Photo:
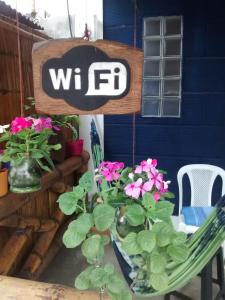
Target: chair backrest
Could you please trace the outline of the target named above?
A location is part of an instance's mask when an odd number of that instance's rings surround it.
[[[189,164],[191,165],[186,165],[180,168],[178,172],[177,176],[179,191],[179,216],[181,211],[183,203],[183,177],[186,173],[188,176],[190,181],[191,193],[191,206],[211,206],[213,185],[217,176],[220,176],[222,179],[222,186],[221,195],[225,195],[225,170],[217,166],[205,164]]]

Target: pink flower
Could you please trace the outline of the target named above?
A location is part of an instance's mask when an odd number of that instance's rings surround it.
[[[142,185],[141,192],[142,192],[142,196],[147,192],[148,192],[152,189],[153,185],[153,182],[152,181],[148,181],[146,182]]]
[[[148,173],[148,177],[155,187],[159,190],[160,190],[162,185],[163,180],[163,176],[160,172],[159,174],[159,171],[154,168],[152,168],[152,170]]]
[[[11,124],[11,132],[12,134],[16,134],[23,130],[23,129],[30,128],[32,125],[32,121],[30,119],[21,117],[18,117],[14,119]]]
[[[160,193],[164,193],[168,192],[168,185],[172,182],[170,181],[163,181],[161,185],[160,192]]]
[[[105,177],[106,181],[110,182],[114,180],[118,180],[120,176],[121,175],[117,173],[113,171],[114,172],[110,172],[110,170],[106,169],[102,171],[102,175]]]
[[[157,165],[157,161],[156,159],[152,159],[148,158],[150,159],[144,160],[142,161],[139,166],[136,167],[135,172],[137,174],[141,174],[143,171],[147,172],[151,171],[151,169],[156,167]]]
[[[50,118],[43,118],[42,117],[35,119],[36,118],[32,118],[33,124],[34,124],[34,128],[35,132],[39,133],[40,132],[44,129],[51,129],[53,128],[52,123],[52,119]]]
[[[140,195],[142,186],[142,178],[140,178],[135,182],[127,185],[124,190],[125,190],[126,195],[127,195],[136,199],[138,199]]]
[[[120,174],[116,171],[122,170],[120,169],[124,168],[124,163],[120,162],[113,162],[105,161],[107,162],[102,162],[97,170],[97,172],[101,175],[103,175],[108,182],[115,181],[113,180],[117,180],[120,178]]]
[[[156,202],[158,202],[160,199],[160,193],[156,192],[153,192],[153,197]]]

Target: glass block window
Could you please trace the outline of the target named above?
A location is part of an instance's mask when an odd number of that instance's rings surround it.
[[[181,105],[181,91],[182,69],[182,49],[183,27],[182,16],[169,16],[171,17],[144,18],[144,30],[143,41],[144,57],[143,76],[142,99],[142,116],[165,117],[180,117]]]

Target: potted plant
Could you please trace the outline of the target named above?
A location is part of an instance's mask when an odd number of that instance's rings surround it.
[[[168,286],[169,271],[166,267],[185,261],[190,253],[185,243],[187,235],[175,231],[170,220],[174,206],[167,198],[173,198],[173,194],[168,191],[169,182],[164,179],[165,173],[157,168],[157,161],[153,159],[143,160],[138,166],[124,168],[124,164],[120,162],[102,162],[96,171],[95,179],[98,183],[99,190],[92,205],[86,201],[86,194],[92,189],[93,177],[90,172],[85,173],[79,180],[79,185],[75,186],[72,192],[68,192],[61,195],[58,200],[60,209],[67,215],[72,215],[75,211],[78,215],[77,219],[71,222],[63,237],[63,242],[67,248],[73,248],[81,245],[81,250],[90,265],[75,279],[75,287],[83,290],[96,287],[101,293],[106,292],[112,300],[120,300],[131,299],[131,295],[126,289],[123,279],[115,273],[113,264],[104,264],[104,247],[110,240],[104,235],[93,233],[92,229],[94,225],[99,233],[110,230],[114,247],[129,264],[130,274],[123,270],[131,285],[132,290],[140,293],[150,289],[157,292]]]
[[[3,195],[7,194],[8,190],[8,169],[2,167],[1,158],[4,152],[4,151],[0,149],[0,197],[5,196]],[[2,129],[0,127],[0,131],[4,132],[3,131],[3,126]]]
[[[71,129],[72,133],[72,140],[67,141],[66,146],[67,157],[74,156],[79,156],[82,154],[83,150],[83,146],[84,140],[79,138],[77,127],[79,126],[79,116],[73,115],[68,115],[70,116],[65,116],[65,126]]]
[[[41,188],[41,170],[50,171],[54,166],[50,156],[51,150],[57,150],[61,148],[61,144],[50,145],[48,140],[50,136],[54,135],[52,122],[51,118],[16,117],[11,123],[10,127],[3,132],[0,138],[0,142],[6,142],[4,152],[1,158],[1,161],[6,162],[10,162],[9,178],[10,190],[17,193],[32,192]]]

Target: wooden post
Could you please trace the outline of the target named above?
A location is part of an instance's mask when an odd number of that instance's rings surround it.
[[[0,276],[0,294],[1,300],[7,300],[11,299],[16,300],[57,300],[55,299],[62,300],[94,300],[99,300],[99,296],[97,292],[91,291],[78,291],[78,290],[60,285],[38,282],[10,277]],[[105,295],[103,300],[109,300],[109,298]]]
[[[15,228],[24,229],[28,227],[30,227],[36,232],[43,232],[53,230],[57,223],[53,220],[49,219],[44,219],[36,217],[25,217],[17,215],[12,215],[0,221],[0,226],[10,227]]]
[[[20,275],[24,278],[33,278],[33,274],[37,271],[41,264],[43,260],[43,259],[47,252],[50,246],[59,227],[63,222],[64,218],[65,220],[65,216],[58,208],[55,213],[53,217],[53,219],[57,221],[57,226],[56,224],[55,228],[50,231],[42,233],[38,239],[31,253],[28,257],[21,271]]]
[[[0,274],[3,275],[9,275],[13,273],[17,267],[23,257],[23,256],[26,251],[31,245],[32,239],[31,240],[32,233],[32,229],[28,228],[28,229],[15,232],[8,241],[3,249],[2,249],[0,257]]]

